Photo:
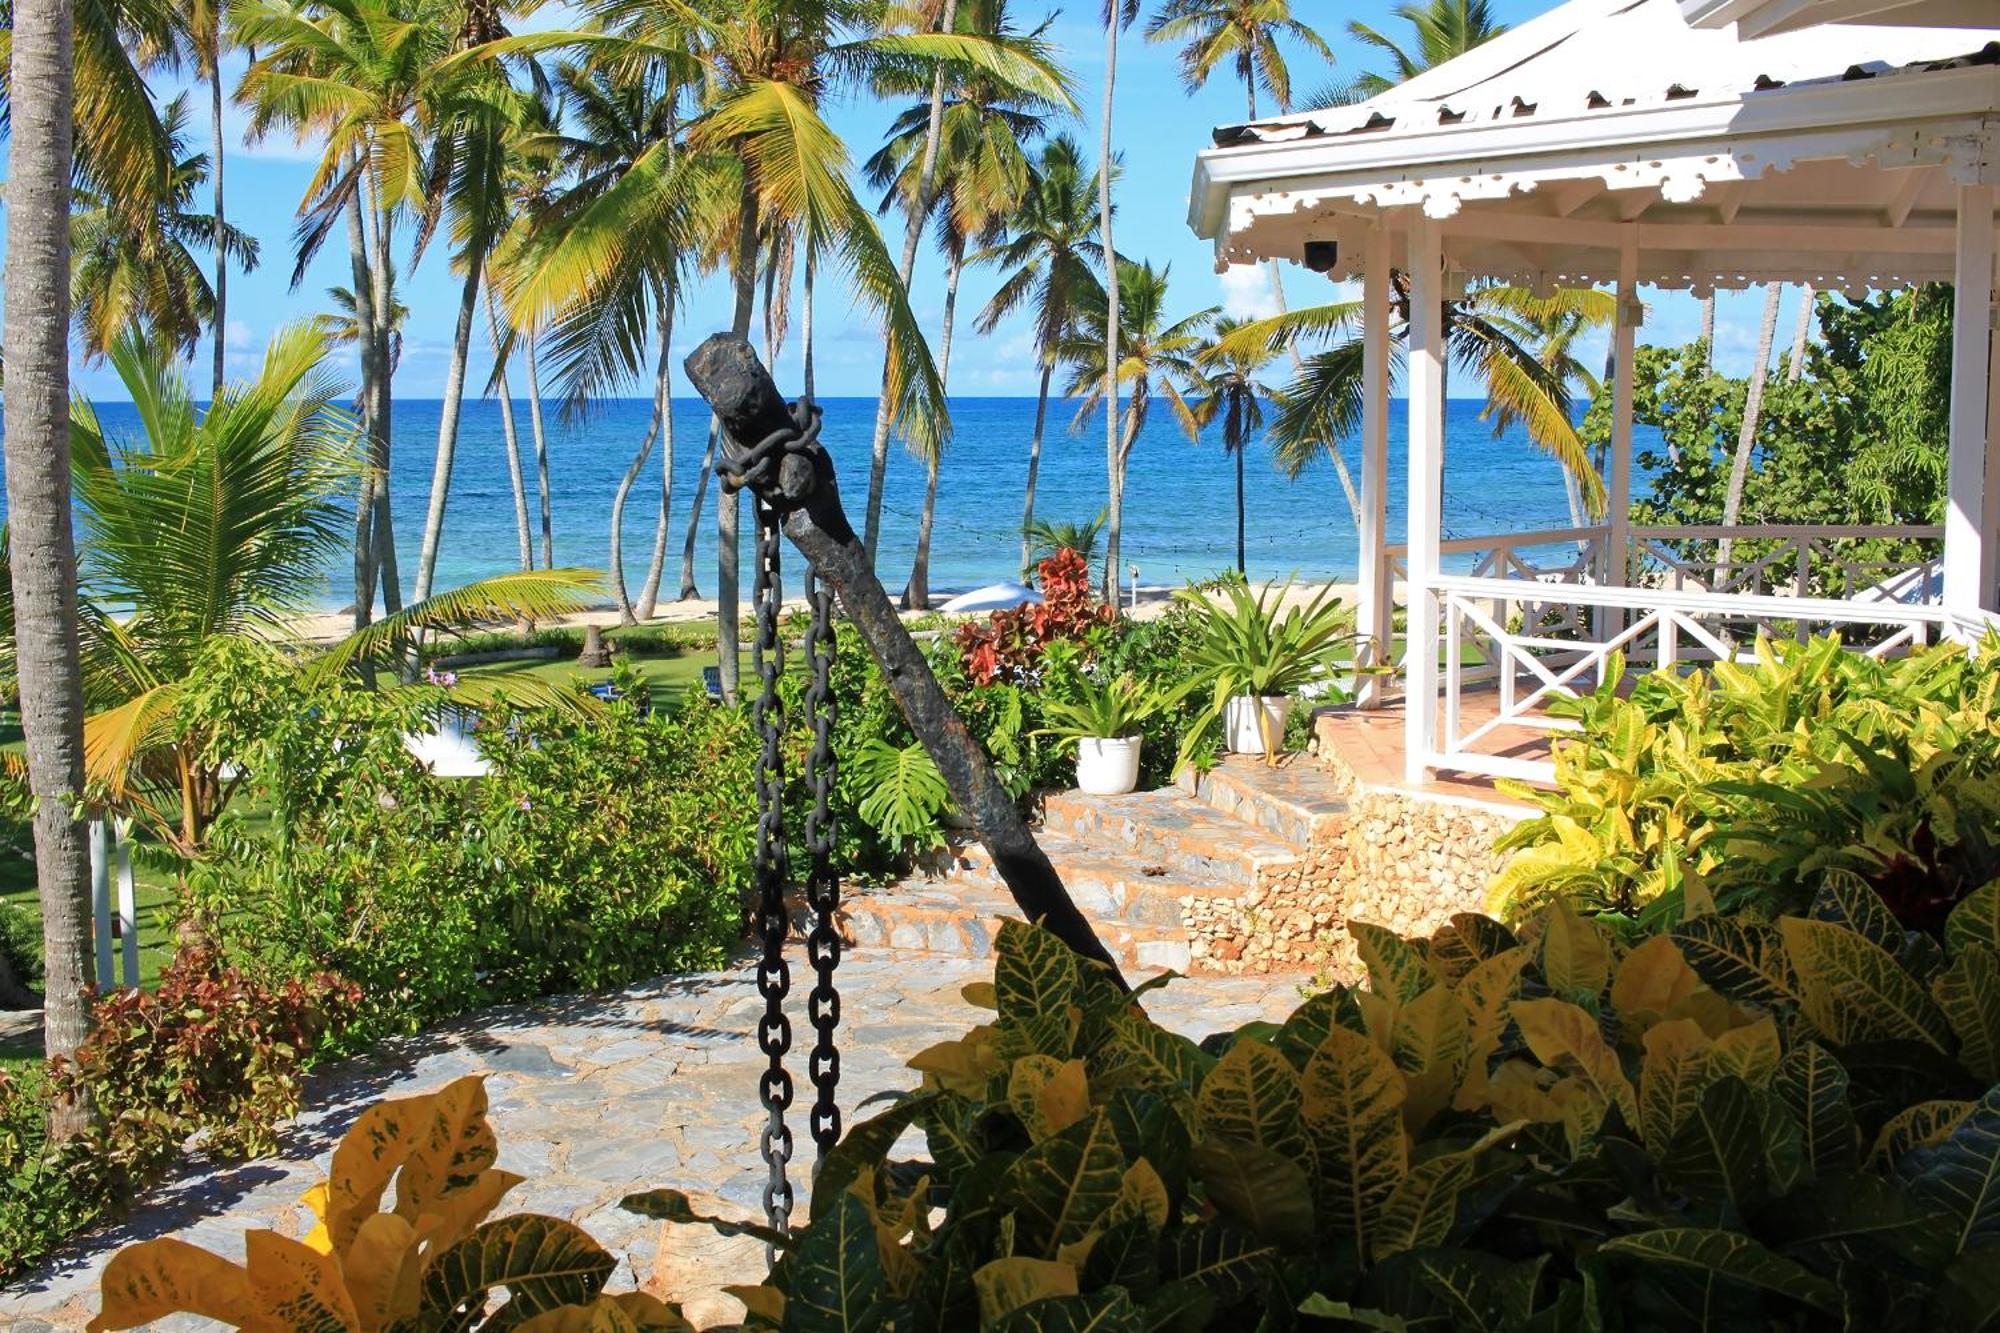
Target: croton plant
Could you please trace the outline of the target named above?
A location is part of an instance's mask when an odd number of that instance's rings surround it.
[[[640,1212],[767,1238],[780,1255],[765,1284],[741,1289],[747,1330],[1227,1330],[1980,1329],[2000,1324],[2000,882],[1960,902],[1939,937],[1909,933],[1857,876],[1830,874],[1805,914],[1763,922],[1720,916],[1700,891],[1663,933],[1630,938],[1556,904],[1517,929],[1465,914],[1425,939],[1354,925],[1369,980],[1307,998],[1289,1018],[1192,1041],[1157,1025],[1134,995],[1035,927],[1003,925],[994,979],[966,991],[992,1018],[915,1058],[922,1085],[852,1128],[817,1175],[809,1214],[789,1236],[693,1214],[685,1197],[665,1189],[626,1200]],[[293,1267],[352,1272],[365,1241],[371,1299],[350,1299],[326,1328],[467,1327],[490,1305],[489,1327],[671,1327],[672,1310],[600,1295],[601,1275],[559,1285],[493,1255],[591,1252],[583,1237],[547,1218],[469,1225],[499,1194],[483,1119],[455,1112],[420,1134],[380,1135],[381,1107],[334,1158],[325,1243],[294,1248]],[[105,1328],[164,1311],[206,1263],[246,1324],[277,1319],[288,1284],[241,1279],[179,1242],[150,1242],[122,1255],[106,1276]],[[389,1166],[424,1168],[393,1214],[375,1214]],[[499,1247],[490,1238],[511,1224],[546,1240]]]

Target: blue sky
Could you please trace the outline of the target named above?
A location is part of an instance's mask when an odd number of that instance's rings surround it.
[[[1239,314],[1258,313],[1266,296],[1254,271],[1215,275],[1209,245],[1193,237],[1184,220],[1193,159],[1214,125],[1242,119],[1242,89],[1225,76],[1193,95],[1181,88],[1170,47],[1147,44],[1135,28],[1121,40],[1115,129],[1126,163],[1119,185],[1117,235],[1121,253],[1171,265],[1174,305],[1187,311],[1218,303]],[[345,281],[345,249],[327,246],[295,290],[290,286],[292,225],[309,175],[310,151],[280,136],[252,146],[240,141],[244,115],[232,107],[226,125],[229,217],[262,239],[264,260],[254,273],[231,275],[226,343],[232,374],[252,370],[275,329],[326,308],[326,288]],[[442,246],[433,247],[416,270],[402,274],[404,299],[411,311],[396,393],[409,398],[438,397],[445,378],[458,289]],[[951,390],[965,395],[1032,396],[1036,386],[1025,320],[1004,325],[988,338],[967,337],[969,320],[992,293],[994,274],[973,270],[961,282],[959,337],[953,353]],[[881,344],[877,330],[833,283],[823,283],[817,306],[816,369],[822,396],[873,395],[879,379]],[[1296,55],[1292,75],[1301,94],[1377,63],[1344,33],[1352,17],[1396,31],[1386,0],[1339,6],[1295,0],[1295,14],[1325,35],[1337,53],[1332,70],[1314,56]],[[1095,3],[1058,9],[1049,32],[1075,76],[1085,114],[1064,127],[1093,147],[1105,51]],[[1718,363],[1728,373],[1742,373],[1753,353],[1759,297],[1753,294],[1723,294],[1718,315]],[[861,100],[827,108],[858,162],[878,144],[894,108]],[[1698,330],[1698,305],[1685,294],[1648,292],[1647,342],[1677,343]],[[718,278],[692,292],[676,338],[687,348],[728,321],[727,294]],[[913,284],[913,303],[927,329],[937,329],[943,269],[935,254],[923,253]],[[124,396],[107,368],[78,366],[77,387],[105,400]],[[1517,24],[1551,6],[1541,0],[1495,0],[1496,17]],[[1288,274],[1287,295],[1296,305],[1313,299],[1323,280],[1295,269]],[[191,137],[198,145],[207,139],[206,91],[195,100]],[[798,383],[796,334],[779,369],[787,389]],[[471,385],[484,385],[487,366],[477,339]],[[1789,329],[1797,294],[1788,292],[1780,329]],[[892,251],[901,242],[896,221],[883,221]],[[240,56],[224,73],[232,85],[243,67]],[[177,90],[163,79],[156,88],[163,98]],[[204,346],[194,364],[206,368],[209,352]]]

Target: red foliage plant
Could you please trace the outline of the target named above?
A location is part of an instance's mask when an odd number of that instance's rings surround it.
[[[1073,550],[1066,548],[1038,563],[1037,578],[1043,598],[1041,604],[991,612],[987,624],[966,624],[953,636],[966,672],[976,685],[986,685],[998,681],[1013,682],[1028,678],[1051,642],[1082,640],[1092,628],[1112,622],[1112,609],[1094,596],[1087,563]]]

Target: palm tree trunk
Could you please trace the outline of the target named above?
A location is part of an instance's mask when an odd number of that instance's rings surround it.
[[[1105,601],[1117,612],[1117,574],[1121,553],[1123,486],[1119,464],[1118,377],[1119,303],[1117,257],[1113,236],[1112,182],[1113,142],[1113,111],[1120,11],[1119,0],[1107,0],[1105,12],[1106,62],[1102,100],[1099,179],[1100,225],[1106,277],[1107,316],[1103,390],[1106,430],[1108,496],[1107,513],[1107,544],[1103,586]]]
[[[526,572],[534,569],[533,543],[524,472],[519,453],[519,441],[508,376],[505,338],[490,286],[487,297],[490,332],[496,357],[495,369],[510,485],[515,512],[520,569]]]
[[[1246,546],[1245,467],[1244,458],[1246,441],[1240,441],[1234,451],[1235,457],[1236,542],[1237,570],[1239,574],[1247,574]]]
[[[1756,359],[1750,377],[1742,419],[1723,506],[1722,525],[1727,528],[1737,525],[1751,456],[1754,448],[1776,329],[1782,285],[1774,282],[1767,284]],[[1725,582],[1729,574],[1733,543],[1726,537],[1718,544],[1717,583]]]
[[[671,313],[663,309],[660,346],[649,423],[639,448],[615,491],[611,512],[609,563],[621,624],[629,626],[638,622],[626,587],[622,559],[622,534],[624,511],[630,495],[659,437],[663,415],[667,409],[670,375]]]
[[[711,480],[718,438],[718,425],[711,416],[706,448],[700,466],[683,545],[681,579],[678,597],[683,601],[698,599],[700,595],[694,574],[694,558],[706,494]]]
[[[1020,567],[1024,574],[1031,567],[1032,543],[1029,532],[1033,525],[1040,456],[1043,440],[1050,387],[1054,364],[1053,359],[1045,359],[1040,380],[1034,429],[1031,439],[1026,478],[1021,543]]]
[[[83,791],[83,700],[80,674],[69,430],[68,361],[73,46],[69,0],[16,0],[12,22],[10,162],[4,197],[8,221],[4,280],[5,450],[17,679],[31,790],[36,800],[33,822],[38,891],[44,921],[45,983],[44,1043],[50,1056],[71,1056],[87,1036],[91,972],[90,875],[84,828],[74,811]],[[88,1124],[88,1104],[64,1101],[51,1109],[50,1134],[71,1138]]]
[[[636,608],[636,616],[640,621],[650,620],[656,610],[670,533],[670,510],[674,473],[674,442],[670,380],[662,416],[662,472],[659,507],[647,570]]]
[[[1716,296],[1712,291],[1702,300],[1701,311],[1701,339],[1704,345],[1704,369],[1712,372],[1714,364],[1714,339],[1716,324]]]
[[[815,398],[814,347],[814,304],[816,269],[816,246],[808,233],[805,244],[806,248],[803,271],[801,320],[803,393],[807,400]]]
[[[359,630],[371,623],[376,579],[374,527],[378,453],[376,416],[378,381],[383,374],[374,317],[373,284],[365,232],[363,199],[358,189],[346,212],[352,285],[362,382],[360,400],[368,446],[355,511],[353,628]]]
[[[425,526],[422,538],[413,598],[418,603],[430,597],[438,558],[455,455],[470,343],[483,269],[483,255],[472,255],[463,281],[440,419],[439,432]]]
[[[213,226],[212,241],[214,265],[213,291],[214,309],[212,332],[213,338],[212,403],[221,396],[226,377],[227,290],[226,224],[224,206],[224,182],[223,95],[219,65],[222,43],[222,9],[218,4],[214,9],[214,25],[209,35],[211,62],[209,76],[212,141],[211,180],[213,199]]]
[[[1792,343],[1790,361],[1787,368],[1787,383],[1797,383],[1802,376],[1805,357],[1813,318],[1815,299],[1815,288],[1808,282],[1802,288],[1800,305]]]
[[[552,505],[549,459],[538,368],[537,335],[532,331],[525,335],[525,363],[528,383],[531,432],[536,461],[542,563],[544,568],[554,568],[553,551]]]
[[[942,441],[933,441],[927,452],[926,492],[921,513],[915,559],[903,600],[906,610],[929,611],[928,571],[941,463]],[[948,388],[956,300],[964,266],[964,246],[962,242],[954,246],[948,262],[946,293],[941,322],[939,364],[940,383]]]
[[[391,500],[391,454],[393,435],[393,292],[390,273],[390,239],[393,223],[390,211],[378,205],[372,210],[374,225],[370,243],[378,364],[381,372],[376,376],[371,465],[376,475],[374,499],[375,511],[371,535],[377,580],[385,612],[392,615],[401,609],[402,601]],[[364,172],[364,187],[370,181]]]
[[[917,195],[907,214],[898,274],[906,295],[910,288],[922,231],[933,202],[942,121],[945,75],[941,68],[934,75],[930,97],[925,144],[919,170]],[[871,449],[869,486],[864,521],[864,547],[871,564],[878,550],[893,406],[889,396],[890,375],[886,348]],[[957,0],[946,0],[937,31],[949,33],[956,24]]]
[[[719,677],[724,700],[732,703],[737,699],[739,679],[740,544],[739,540],[740,492],[723,491],[717,495],[717,616]],[[739,228],[735,257],[732,334],[747,340],[754,312],[757,270],[759,202],[754,183],[746,167],[739,209]]]

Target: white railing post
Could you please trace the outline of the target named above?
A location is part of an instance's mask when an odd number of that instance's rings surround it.
[[[1357,534],[1359,590],[1357,628],[1367,639],[1357,647],[1357,662],[1379,668],[1392,665],[1394,579],[1386,549],[1387,433],[1389,402],[1388,357],[1391,264],[1387,229],[1378,223],[1370,227],[1364,243],[1361,504]],[[1381,705],[1387,681],[1377,674],[1357,677],[1357,705],[1371,710]]]
[[[1988,566],[1984,546],[2000,537],[1981,530],[1986,511],[1987,432],[1990,403],[1987,375],[1990,362],[1995,270],[1994,185],[1960,185],[1957,194],[1955,281],[1948,447],[1948,468],[1942,601],[1947,610],[1968,621],[1992,598],[1992,591],[1981,586]]]
[[[1408,617],[1405,704],[1405,779],[1414,784],[1425,780],[1434,743],[1438,703],[1438,604],[1434,581],[1439,575],[1444,400],[1442,324],[1443,258],[1440,225],[1417,208],[1410,211],[1409,244],[1411,295],[1407,335],[1408,429]]]
[[[1628,571],[1631,473],[1635,406],[1635,351],[1637,330],[1644,316],[1636,291],[1639,257],[1636,224],[1625,224],[1620,231],[1619,267],[1614,345],[1613,418],[1609,452],[1609,476],[1606,480],[1606,532],[1605,583],[1623,587]],[[1623,624],[1623,615],[1607,608],[1598,619],[1597,630],[1600,640],[1614,636]]]

